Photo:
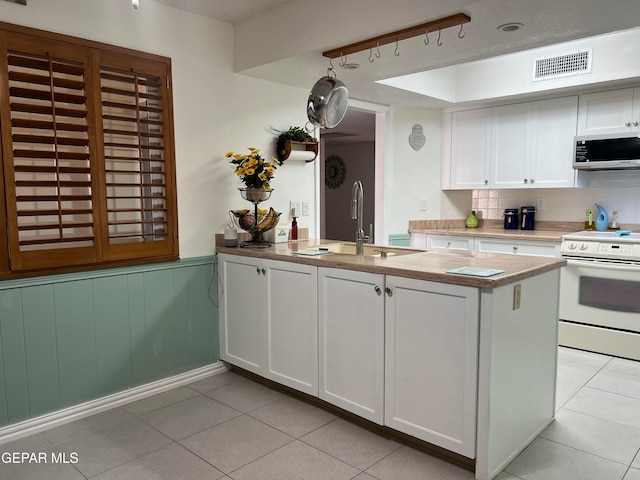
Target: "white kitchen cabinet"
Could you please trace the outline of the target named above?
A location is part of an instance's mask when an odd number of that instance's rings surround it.
[[[640,88],[627,88],[614,90],[584,94],[580,95],[579,103],[577,135],[610,134],[626,134],[640,132]]]
[[[474,236],[452,235],[442,235],[428,234],[426,240],[426,246],[427,250],[455,250],[474,251]]]
[[[319,267],[318,272],[319,338],[319,397],[332,404],[379,424],[383,424],[384,381],[384,275],[345,270]]]
[[[478,339],[479,292],[477,288],[422,281],[387,275],[385,361],[385,425],[470,458],[475,458]]]
[[[554,242],[531,241],[519,240],[506,240],[484,237],[476,237],[475,242],[476,250],[480,252],[487,252],[511,254],[539,256],[560,257],[560,242]]]
[[[495,107],[493,109],[491,155],[491,178],[490,185],[494,188],[528,188],[571,187],[575,186],[575,173],[572,167],[573,140],[576,132],[577,96],[567,97]]]
[[[317,268],[313,266],[230,255],[219,254],[220,276],[219,283],[222,293],[219,322],[220,328],[221,359],[235,365],[274,381],[311,395],[318,395],[317,278]]]
[[[492,108],[487,108],[454,112],[452,116],[450,170],[451,174],[450,189],[476,189],[489,188],[491,152],[491,128]]]

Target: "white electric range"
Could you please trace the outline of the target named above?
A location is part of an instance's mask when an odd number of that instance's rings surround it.
[[[563,345],[632,359],[640,360],[640,233],[621,234],[613,231],[584,231],[563,236],[560,253],[567,261],[567,266],[563,268],[561,275],[559,343]]]

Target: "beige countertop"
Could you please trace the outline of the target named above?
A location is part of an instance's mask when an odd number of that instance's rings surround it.
[[[500,239],[542,241],[561,242],[562,236],[569,233],[573,233],[579,230],[568,231],[546,230],[506,230],[502,228],[486,227],[471,228],[461,227],[454,227],[452,228],[441,228],[431,229],[427,228],[421,229],[412,229],[410,233],[422,233],[432,235],[454,235],[495,238]]]
[[[566,264],[565,259],[559,258],[462,251],[450,252],[418,250],[400,247],[379,246],[380,249],[413,251],[411,254],[389,256],[385,258],[332,253],[313,256],[301,255],[295,252],[337,242],[328,240],[306,240],[273,244],[267,248],[217,247],[216,252],[258,258],[291,262],[333,268],[338,268],[405,277],[436,282],[485,288],[496,288],[560,268]],[[449,273],[446,271],[460,267],[469,267],[504,270],[504,272],[490,277],[481,277]],[[341,242],[340,243],[353,244],[353,242]]]

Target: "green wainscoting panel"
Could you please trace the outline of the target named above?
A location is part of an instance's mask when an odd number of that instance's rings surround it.
[[[411,239],[410,234],[406,233],[400,234],[389,234],[388,242],[390,246],[404,246],[409,247],[411,244]]]
[[[2,335],[2,359],[5,367],[4,376],[6,415],[8,423],[18,422],[29,417],[28,387],[27,383],[26,364],[24,345],[24,333],[22,319],[22,306],[21,291],[3,291],[0,300],[1,311],[0,320],[0,331]],[[10,364],[11,368],[5,368]]]
[[[207,365],[219,360],[217,308],[210,293],[218,287],[212,283],[212,256],[159,264],[0,281],[0,426],[8,425]]]
[[[188,286],[190,313],[190,341],[193,347],[190,351],[190,363],[204,365],[209,364],[219,359],[219,346],[217,324],[206,320],[217,317],[217,309],[212,300],[217,292],[217,285],[213,285],[212,265],[191,266]],[[209,349],[210,345],[214,345],[215,349]],[[209,290],[215,290],[212,294]]]
[[[148,383],[151,379],[148,372],[147,359],[146,324],[146,317],[144,299],[144,273],[129,274],[127,280],[127,284],[129,296],[128,303],[130,325],[129,323],[130,346],[131,380],[133,385],[137,385]]]
[[[103,396],[125,390],[131,383],[130,347],[129,314],[127,282],[116,276],[93,279],[92,290],[96,335],[96,362],[98,395]]]
[[[51,412],[60,408],[60,397],[58,377],[58,363],[54,295],[54,290],[52,285],[39,285],[22,288],[22,302],[25,337],[25,343],[30,416],[33,417]]]
[[[95,327],[92,280],[80,280],[69,282],[59,283],[54,286],[54,295],[58,352],[59,374],[61,407],[67,407],[87,401],[98,396],[96,360],[96,331]]]

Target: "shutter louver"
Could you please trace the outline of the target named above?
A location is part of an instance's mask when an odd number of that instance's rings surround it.
[[[25,49],[8,47],[6,56],[10,133],[10,159],[5,155],[5,178],[9,180],[7,205],[10,230],[11,259],[12,269],[22,269],[84,263],[96,260],[96,237],[94,229],[93,198],[93,177],[90,163],[91,151],[88,116],[87,87],[88,55],[74,55],[56,54],[56,48],[48,44],[44,49],[34,48],[34,42],[25,42]]]

